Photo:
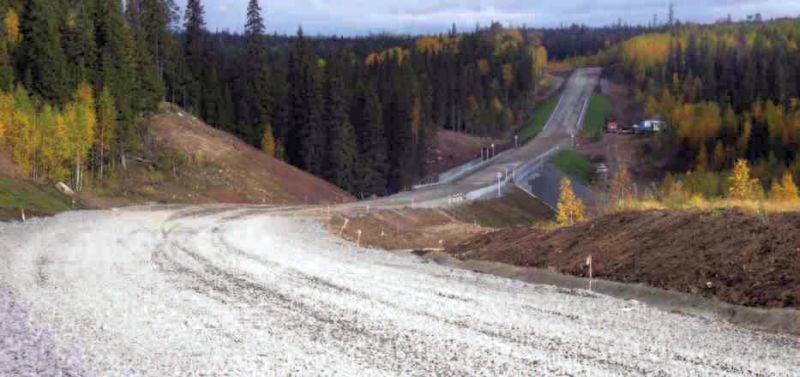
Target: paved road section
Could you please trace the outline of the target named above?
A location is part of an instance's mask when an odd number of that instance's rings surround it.
[[[760,334],[705,320],[658,311],[639,304],[580,291],[532,285],[440,266],[413,256],[361,249],[332,237],[314,222],[278,217],[276,213],[234,207],[182,210],[144,208],[102,212],[75,212],[21,224],[0,224],[0,375],[196,376],[434,376],[798,376],[800,361],[797,338]]]
[[[412,203],[422,205],[426,203],[447,203],[446,198],[451,195],[468,193],[491,185],[497,182],[497,173],[520,167],[551,150],[556,145],[568,147],[571,143],[570,135],[578,133],[587,101],[598,84],[601,69],[597,68],[577,69],[565,85],[558,104],[549,121],[538,136],[525,145],[517,149],[505,152],[477,170],[449,183],[427,187],[413,191],[401,193],[379,201],[375,204]]]

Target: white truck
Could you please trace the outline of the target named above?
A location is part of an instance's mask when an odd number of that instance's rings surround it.
[[[635,134],[649,134],[661,132],[665,127],[665,122],[658,120],[645,120],[638,123],[633,126],[633,130]]]

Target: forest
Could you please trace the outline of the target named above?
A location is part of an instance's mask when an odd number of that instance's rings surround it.
[[[647,115],[667,120],[673,126],[653,145],[654,153],[671,158],[671,170],[679,172],[693,171],[701,173],[729,171],[738,159],[745,159],[753,165],[754,174],[765,188],[789,171],[800,179],[800,102],[800,52],[797,45],[800,40],[800,22],[796,19],[761,21],[759,17],[751,17],[747,22],[726,21],[711,25],[679,25],[663,32],[640,35],[596,55],[594,63],[621,63],[636,84]],[[695,174],[710,178],[698,190],[708,195],[719,195],[724,189],[720,179],[708,174]]]
[[[295,36],[268,35],[260,3],[250,0],[242,34],[207,31],[202,0],[189,0],[181,15],[174,0],[77,1],[59,0],[1,0],[3,23],[0,45],[0,131],[15,163],[32,179],[69,181],[79,191],[86,183],[101,182],[109,171],[125,168],[129,156],[138,153],[145,132],[141,121],[163,101],[174,102],[213,126],[232,133],[272,155],[361,196],[384,195],[412,185],[427,173],[423,169],[426,153],[440,128],[484,136],[504,136],[526,119],[534,90],[544,76],[548,57],[539,32],[527,29],[507,29],[497,24],[467,32],[452,31],[430,36],[307,37],[300,28]]]
[[[380,34],[360,37],[306,36],[301,28],[292,36],[269,34],[259,1],[249,0],[247,15],[242,15],[243,33],[207,31],[202,0],[189,0],[181,13],[173,0],[78,1],[58,0],[0,0],[2,20],[0,44],[0,137],[13,160],[30,179],[70,182],[75,189],[102,183],[108,173],[125,168],[129,159],[141,152],[145,118],[163,101],[175,103],[213,126],[233,134],[272,155],[362,197],[394,193],[416,183],[428,174],[423,167],[438,130],[451,130],[479,136],[506,137],[530,117],[533,93],[546,75],[549,59],[563,60],[570,64],[621,65],[628,72],[648,115],[661,117],[674,125],[651,146],[655,155],[670,158],[670,171],[726,171],[741,157],[755,164],[755,174],[766,184],[791,166],[800,166],[800,74],[800,25],[793,19],[766,22],[755,16],[744,22],[723,21],[710,25],[683,24],[670,18],[644,26],[613,25],[599,28],[572,26],[552,29],[506,28],[497,23],[467,31],[455,29],[437,35],[413,36]]]

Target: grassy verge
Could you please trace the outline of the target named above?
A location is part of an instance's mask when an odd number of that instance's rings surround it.
[[[536,136],[543,128],[553,112],[558,102],[561,93],[555,93],[535,108],[527,123],[520,129],[519,134],[520,142],[524,142]]]
[[[596,139],[598,139],[602,136],[604,124],[612,112],[612,105],[610,100],[608,97],[597,94],[593,94],[590,100],[585,119],[583,131],[583,135]]]
[[[73,209],[71,200],[53,188],[36,184],[31,182],[4,177],[0,177],[0,208],[13,209],[15,210],[21,208],[40,214],[55,214]]]
[[[723,198],[711,199],[705,199],[698,195],[692,197],[687,200],[661,200],[652,198],[634,199],[617,203],[611,208],[609,212],[631,212],[661,210],[694,211],[699,211],[713,216],[719,214],[722,210],[737,209],[749,214],[760,215],[796,212],[800,212],[800,201],[784,201],[768,199],[762,200],[740,200]]]
[[[566,174],[575,178],[584,184],[588,184],[592,178],[593,172],[591,161],[587,157],[572,150],[562,150],[552,160],[553,165]]]

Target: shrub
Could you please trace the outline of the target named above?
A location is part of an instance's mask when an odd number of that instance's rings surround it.
[[[763,195],[760,185],[757,179],[751,179],[749,163],[744,159],[740,159],[736,161],[732,175],[729,179],[729,188],[728,193],[730,198],[740,200],[754,200]]]
[[[560,196],[557,208],[557,224],[565,226],[570,226],[585,220],[585,207],[582,201],[574,193],[570,179],[566,177],[561,180],[560,187]]]
[[[795,183],[791,172],[787,171],[783,174],[781,181],[775,180],[772,185],[769,197],[773,200],[780,201],[794,201],[798,199],[798,189]]]

